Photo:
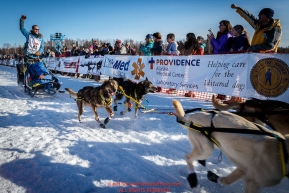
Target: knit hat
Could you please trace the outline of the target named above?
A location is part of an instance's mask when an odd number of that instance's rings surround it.
[[[147,34],[146,36],[146,40],[147,38],[152,39],[153,39],[153,38],[152,34]]]
[[[122,43],[122,41],[120,40],[116,40],[116,43]]]
[[[262,9],[259,13],[259,15],[263,14],[266,15],[267,18],[272,19],[274,14],[274,10],[273,10],[270,8],[266,8]]]

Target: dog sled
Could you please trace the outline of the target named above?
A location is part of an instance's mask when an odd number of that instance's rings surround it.
[[[17,65],[17,83],[20,84],[22,83],[24,87],[24,92],[28,93],[32,98],[38,91],[42,91],[50,95],[52,95],[59,91],[61,84],[58,79],[58,78],[54,76],[52,72],[48,70],[44,64],[38,59],[32,58],[34,59],[30,58],[25,60],[26,62]]]

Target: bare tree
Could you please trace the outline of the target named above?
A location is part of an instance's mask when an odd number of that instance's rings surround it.
[[[8,50],[12,47],[11,46],[9,43],[5,43],[4,42],[3,47],[5,51],[5,54],[10,54],[9,51],[11,50]]]

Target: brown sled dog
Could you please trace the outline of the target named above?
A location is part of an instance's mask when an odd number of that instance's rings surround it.
[[[280,101],[272,100],[261,100],[253,98],[244,102],[246,103],[235,102],[228,104],[223,104],[218,101],[213,94],[212,101],[213,107],[219,110],[226,110],[235,109],[237,114],[241,116],[250,121],[260,124],[266,124],[272,128],[272,129],[277,131],[284,135],[289,133],[289,104]]]
[[[105,126],[109,121],[114,114],[110,106],[111,106],[112,102],[112,98],[116,93],[118,87],[118,83],[116,81],[112,80],[107,80],[99,87],[95,87],[89,86],[83,87],[80,91],[76,92],[69,88],[65,88],[69,93],[71,97],[75,99],[78,107],[78,118],[80,123],[81,121],[81,115],[83,114],[85,106],[89,106],[92,110],[94,114],[95,118],[95,120],[99,123],[102,128],[105,128]],[[104,123],[100,123],[99,117],[97,113],[97,108],[101,108],[99,107],[104,107],[108,113],[110,115],[105,119]]]
[[[123,115],[128,111],[130,111],[131,102],[135,102],[135,117],[137,117],[137,115],[138,109],[144,98],[146,94],[151,93],[153,93],[157,91],[157,89],[147,78],[144,80],[138,83],[133,82],[129,80],[123,80],[123,78],[112,78],[117,81],[119,85],[119,87],[122,87],[123,91],[119,89],[119,91],[116,95],[115,99],[114,100],[114,111],[117,111],[117,101],[122,100],[123,96],[126,95],[126,98],[124,102],[125,107],[124,111],[121,112],[121,115]]]
[[[246,193],[254,193],[259,192],[262,188],[278,185],[282,178],[289,175],[289,165],[288,161],[289,147],[289,135],[283,136],[277,132],[270,131],[264,127],[256,125],[237,115],[224,111],[206,111],[190,114],[186,117],[181,103],[177,100],[173,100],[173,104],[179,123],[188,123],[189,127],[187,130],[188,135],[188,139],[193,148],[192,152],[186,155],[186,160],[189,172],[187,180],[192,188],[197,187],[197,177],[192,162],[198,160],[202,160],[210,157],[214,150],[214,143],[199,131],[203,129],[211,132],[210,138],[213,138],[221,150],[236,166],[235,170],[225,177],[220,177],[209,170],[207,176],[210,181],[224,185],[229,185],[241,179],[244,179],[244,189]],[[194,130],[197,126],[200,130]],[[238,131],[243,131],[243,133],[238,133]],[[266,131],[266,135],[262,134]],[[191,126],[194,124],[196,127]],[[226,129],[226,132],[222,132]],[[230,128],[231,132],[228,132]]]

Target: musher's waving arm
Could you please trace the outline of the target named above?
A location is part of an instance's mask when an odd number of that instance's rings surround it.
[[[24,36],[25,36],[26,40],[24,51],[24,55],[28,56],[32,58],[38,58],[43,51],[44,49],[44,42],[42,36],[43,35],[39,33],[39,28],[37,25],[33,25],[32,28],[32,29],[29,33],[24,27],[24,21],[26,18],[26,16],[22,15],[22,16],[20,19],[20,30]]]
[[[259,13],[258,18],[254,17],[251,13],[244,9],[232,3],[231,8],[236,9],[236,12],[248,22],[255,30],[251,45],[248,49],[248,51],[254,51],[277,52],[278,46],[280,42],[282,33],[282,28],[279,19],[273,19],[274,12],[275,11],[270,8],[266,8],[262,9]]]

